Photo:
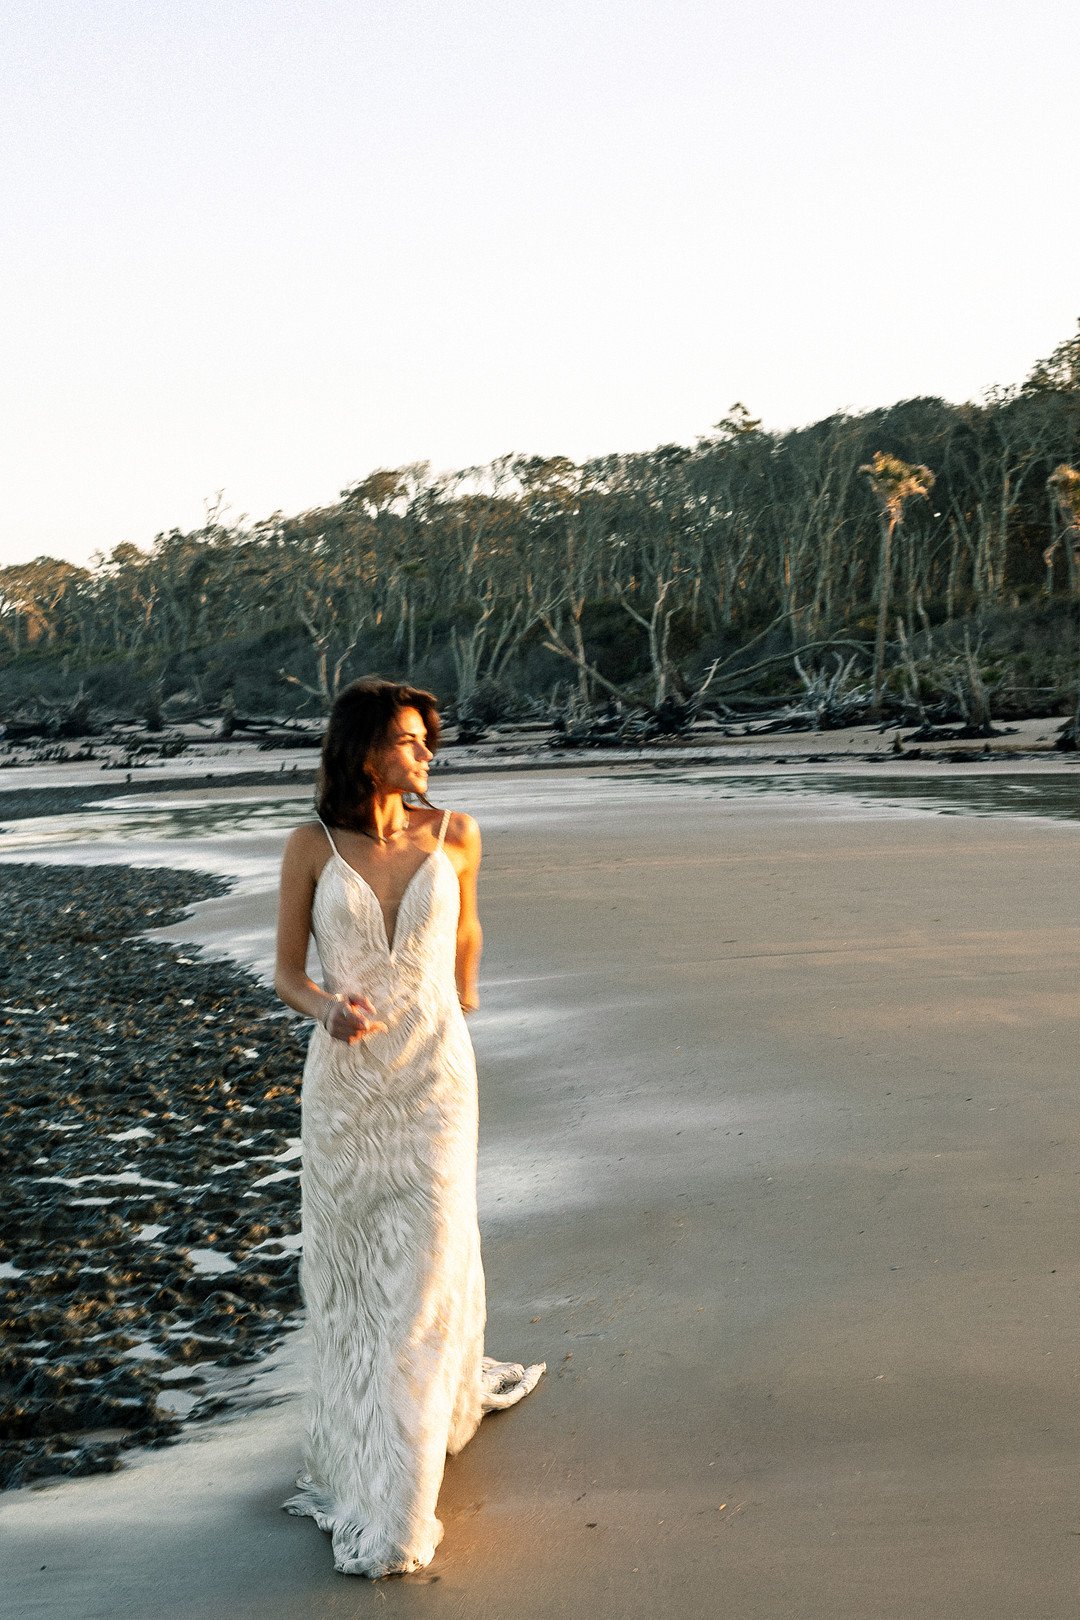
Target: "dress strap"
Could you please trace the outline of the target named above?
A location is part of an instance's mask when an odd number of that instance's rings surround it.
[[[443,845],[446,829],[451,813],[448,808],[444,813],[438,837],[437,848],[441,849]]]
[[[319,818],[317,818],[325,833],[329,842],[334,855],[340,859],[341,857],[330,831],[326,824]]]

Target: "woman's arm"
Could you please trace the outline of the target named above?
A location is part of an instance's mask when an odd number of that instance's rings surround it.
[[[456,827],[455,848],[464,859],[458,870],[460,892],[461,896],[456,945],[456,980],[459,999],[463,1010],[470,1011],[478,1008],[478,976],[483,940],[477,905],[477,882],[482,853],[480,831],[475,819],[463,812],[455,815]]]
[[[387,1027],[370,1019],[376,1008],[366,998],[351,996],[346,1000],[323,990],[308,977],[306,966],[312,906],[324,836],[315,826],[300,826],[289,835],[284,848],[280,882],[274,988],[281,1001],[300,1013],[324,1023],[332,1037],[352,1043],[363,1035]]]

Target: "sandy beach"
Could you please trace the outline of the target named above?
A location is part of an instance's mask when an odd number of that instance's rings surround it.
[[[979,800],[973,815],[934,778],[915,796],[838,777],[823,785],[769,775],[734,787],[684,765],[644,783],[581,769],[436,781],[432,798],[476,813],[484,833],[482,1007],[471,1023],[481,1077],[481,1207],[492,1354],[548,1362],[549,1374],[522,1407],[490,1418],[447,1470],[439,1506],[447,1536],[427,1572],[374,1585],[333,1575],[328,1542],[312,1524],[280,1513],[298,1449],[304,1338],[291,1335],[259,1377],[267,1406],[192,1428],[176,1446],[135,1455],[121,1472],[12,1492],[0,1504],[5,1574],[0,1611],[13,1619],[187,1620],[433,1613],[458,1619],[740,1614],[755,1620],[1005,1620],[1075,1616],[1080,1564],[1080,1421],[1073,1411],[1080,1337],[1080,1102],[1076,1089],[1080,979],[1075,768],[1033,772],[1030,805]],[[266,971],[273,920],[273,860],[290,813],[269,788],[179,790],[158,808],[20,825],[8,859],[129,859],[240,874],[238,888],[165,931]],[[1048,815],[1036,789],[1050,780],[1057,796]]]

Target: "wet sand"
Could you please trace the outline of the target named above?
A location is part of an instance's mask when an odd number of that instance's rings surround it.
[[[493,1354],[549,1362],[549,1374],[521,1408],[491,1417],[447,1471],[439,1506],[447,1536],[428,1572],[375,1586],[333,1575],[326,1537],[280,1512],[298,1447],[303,1341],[291,1340],[265,1380],[281,1404],[206,1429],[115,1474],[11,1494],[2,1505],[6,1614],[130,1619],[434,1613],[471,1620],[590,1615],[909,1620],[1075,1616],[1080,1565],[1080,1420],[1073,1397],[1080,1368],[1080,1193],[1078,825],[1021,818],[967,819],[836,798],[636,794],[561,775],[560,792],[523,811],[519,783],[476,804],[485,831],[483,1007],[471,1022],[481,1072],[481,1203]],[[273,890],[252,868],[230,916],[246,960],[265,961]],[[228,943],[218,900],[179,929]],[[443,800],[472,807],[473,785]]]

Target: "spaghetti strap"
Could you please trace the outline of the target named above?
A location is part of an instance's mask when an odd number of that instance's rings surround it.
[[[442,849],[447,825],[451,814],[451,812],[448,808],[444,813],[438,837],[437,848]]]
[[[329,829],[325,823],[319,818],[317,818],[325,833],[329,842],[332,851],[334,855],[341,859],[340,853],[337,848]]]

